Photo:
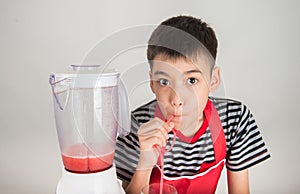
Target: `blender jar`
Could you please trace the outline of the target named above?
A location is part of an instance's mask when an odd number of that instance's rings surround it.
[[[130,116],[127,101],[127,96],[124,88],[119,79],[119,73],[114,71],[106,72],[100,71],[99,66],[79,66],[73,65],[74,72],[63,74],[52,74],[49,81],[52,88],[54,103],[56,125],[63,162],[66,170],[76,173],[89,173],[102,171],[111,167],[113,162],[116,138],[118,129],[124,130],[128,130],[130,126]]]

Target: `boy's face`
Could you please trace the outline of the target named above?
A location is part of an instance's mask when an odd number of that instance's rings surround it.
[[[151,81],[150,85],[153,92],[156,96],[159,106],[166,119],[171,115],[174,115],[173,121],[176,129],[180,130],[184,133],[185,130],[197,131],[202,123],[203,119],[203,111],[207,102],[209,93],[217,87],[219,83],[219,68],[214,68],[212,75],[208,65],[202,64],[195,65],[182,58],[175,60],[161,60],[158,55],[153,62],[153,66],[150,75]]]

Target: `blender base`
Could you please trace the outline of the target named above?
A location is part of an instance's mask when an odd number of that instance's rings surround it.
[[[116,174],[116,169],[114,165],[107,170],[101,172],[85,174],[79,174],[70,172],[64,169],[63,168],[62,177],[59,182],[57,187],[56,194],[102,194],[106,193],[113,194],[111,193],[118,194],[126,194],[122,187],[120,182],[118,180]]]

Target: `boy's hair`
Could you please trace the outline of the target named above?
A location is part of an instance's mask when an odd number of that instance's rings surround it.
[[[214,65],[217,53],[217,49],[218,43],[214,30],[206,23],[201,20],[191,16],[176,16],[178,17],[173,17],[162,22],[153,32],[148,42],[147,57],[151,70],[153,65],[153,61],[158,54],[162,59],[175,59],[182,58],[189,60],[195,60],[199,59],[199,56],[206,56],[209,60],[211,64],[211,69]]]

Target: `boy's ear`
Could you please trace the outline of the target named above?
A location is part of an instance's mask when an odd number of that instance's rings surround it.
[[[210,86],[210,91],[213,92],[218,89],[218,88],[220,84],[220,67],[214,67],[214,70],[213,68],[212,74]]]
[[[152,71],[150,69],[149,73],[150,83],[150,87],[153,93],[155,94],[153,83]]]

